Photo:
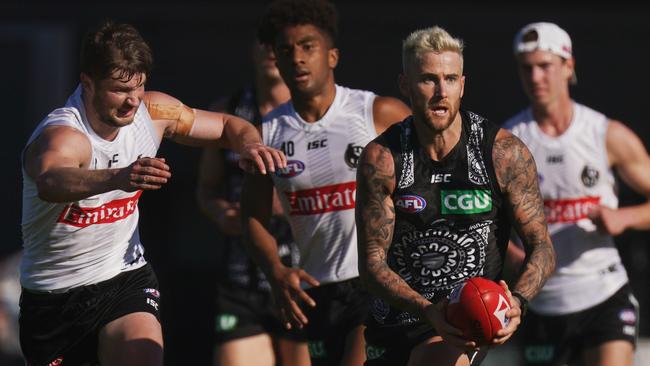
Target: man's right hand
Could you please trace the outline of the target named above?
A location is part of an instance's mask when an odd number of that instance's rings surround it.
[[[475,342],[466,340],[463,336],[463,334],[461,330],[451,325],[446,319],[446,308],[449,300],[442,300],[436,304],[432,304],[426,307],[423,312],[424,320],[431,324],[442,339],[451,345],[466,350],[475,350],[478,346]]]
[[[116,176],[118,189],[128,192],[139,190],[156,190],[161,188],[163,184],[167,183],[168,179],[171,177],[170,168],[165,162],[165,158],[148,158],[144,157],[137,160],[127,167],[121,169]]]
[[[299,305],[300,302],[305,303],[309,306],[316,307],[316,302],[301,288],[301,282],[305,282],[313,286],[318,286],[319,282],[302,269],[291,268],[284,266],[275,271],[273,278],[271,282],[273,291],[274,303],[278,310],[281,320],[287,329],[291,329],[294,327],[301,329],[309,322]]]

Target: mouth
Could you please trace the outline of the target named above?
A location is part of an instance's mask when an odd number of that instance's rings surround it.
[[[126,118],[131,117],[134,115],[137,108],[135,107],[130,107],[126,108],[122,108],[117,110],[116,116],[119,118]]]
[[[301,70],[296,70],[294,78],[295,81],[300,82],[304,82],[308,80],[310,76],[310,72],[309,71]]]
[[[430,109],[434,115],[439,116],[446,116],[448,113],[449,109],[447,106],[441,105],[434,105],[430,107]]]

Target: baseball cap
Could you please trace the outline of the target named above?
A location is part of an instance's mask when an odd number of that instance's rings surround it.
[[[536,50],[549,51],[565,59],[572,58],[572,42],[567,32],[555,24],[546,22],[537,22],[526,25],[516,34],[513,45],[515,54],[526,52],[531,52]]]
[[[567,32],[555,24],[547,22],[536,22],[525,26],[515,35],[513,46],[515,55],[526,52],[531,52],[537,50],[547,51],[557,55],[566,60],[572,57],[572,42],[570,37]],[[577,84],[577,77],[574,69],[570,82],[573,85]]]

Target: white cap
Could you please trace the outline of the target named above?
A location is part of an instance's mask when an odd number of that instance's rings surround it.
[[[548,51],[553,53],[565,59],[572,58],[572,42],[567,32],[555,24],[546,22],[538,22],[526,25],[519,31],[515,37],[513,46],[515,54],[530,52],[537,50]],[[530,40],[528,36],[531,32],[535,32],[537,36]]]

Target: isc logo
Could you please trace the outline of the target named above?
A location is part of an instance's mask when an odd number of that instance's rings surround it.
[[[426,206],[426,200],[419,196],[415,195],[402,195],[397,198],[395,205],[402,211],[409,213],[414,213],[421,212]]]
[[[300,175],[304,171],[305,167],[304,163],[298,160],[288,160],[287,163],[287,167],[279,170],[276,173],[277,176],[284,178],[291,178]]]

